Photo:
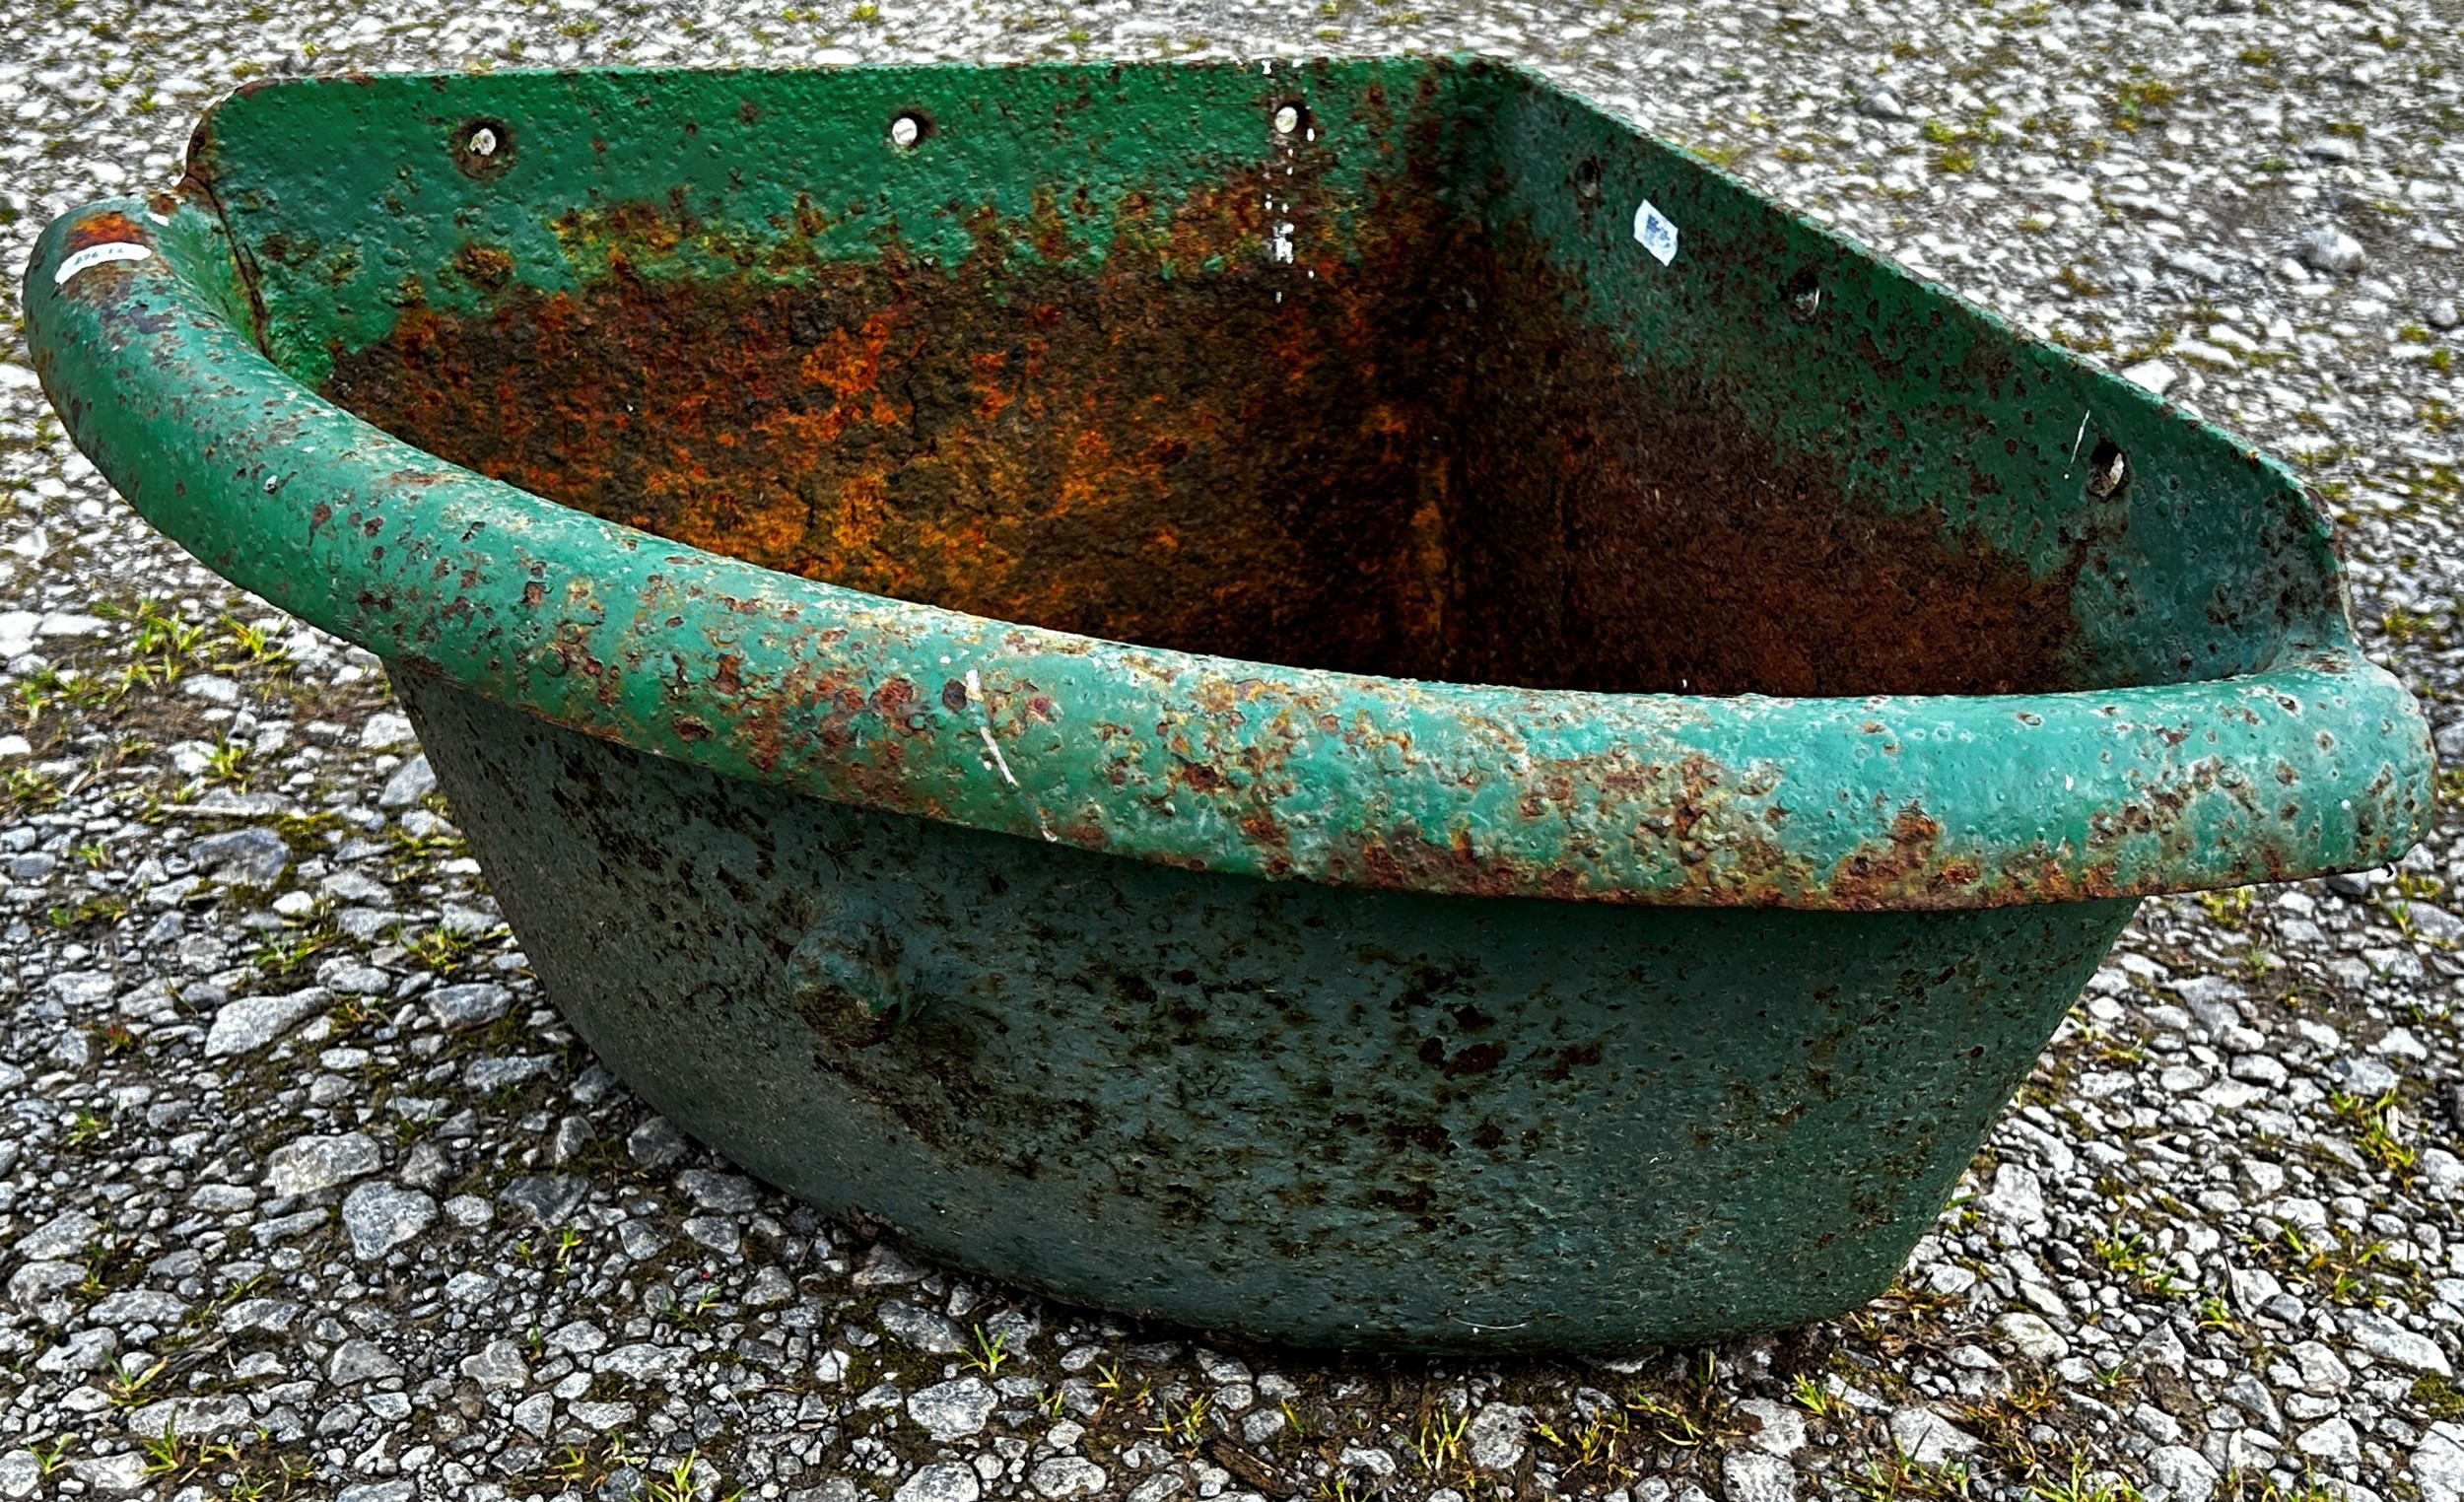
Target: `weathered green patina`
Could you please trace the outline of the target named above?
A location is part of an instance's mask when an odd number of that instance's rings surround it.
[[[2139,896],[2380,864],[2430,822],[2428,734],[2410,696],[2355,650],[2329,527],[2281,466],[1904,273],[1526,74],[1472,59],[1307,64],[344,78],[243,91],[202,121],[177,190],[85,209],[50,227],[27,272],[37,370],[77,442],[145,513],[226,577],[386,657],[501,900],[562,1008],[637,1090],[766,1177],[941,1255],[1085,1301],[1316,1343],[1611,1348],[1793,1323],[1849,1307],[1887,1281]]]

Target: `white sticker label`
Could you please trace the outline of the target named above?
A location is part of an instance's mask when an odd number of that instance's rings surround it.
[[[1647,200],[1641,203],[1635,213],[1633,232],[1635,239],[1664,266],[1672,262],[1677,250],[1677,228]]]
[[[146,245],[130,242],[107,242],[89,246],[74,252],[60,262],[54,277],[55,287],[63,285],[78,274],[97,265],[113,262],[138,262],[151,258],[152,252]]]

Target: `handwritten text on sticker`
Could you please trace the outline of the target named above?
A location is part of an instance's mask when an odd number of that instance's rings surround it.
[[[95,244],[73,252],[61,261],[54,275],[54,287],[63,285],[79,273],[97,265],[113,262],[137,262],[150,258],[153,252],[145,245],[125,241]]]

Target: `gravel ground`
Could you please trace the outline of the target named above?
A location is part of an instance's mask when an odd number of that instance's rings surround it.
[[[1625,1363],[1474,1367],[1242,1349],[1057,1307],[905,1259],[740,1177],[635,1102],[557,1019],[504,929],[372,659],[230,592],[146,528],[63,443],[15,339],[0,348],[0,1495],[458,1497],[1132,1498],[1585,1495],[1650,1502],[1967,1494],[2063,1502],[2464,1498],[2464,1172],[2455,1135],[2464,815],[2395,871],[2147,905],[1890,1295],[1837,1325]],[[2464,756],[2455,303],[2464,293],[2464,54],[2454,3],[1909,4],[1887,20],[1831,0],[1791,8],[1232,6],[515,4],[364,9],[311,0],[162,7],[26,0],[0,36],[0,218],[9,299],[39,225],[84,199],[170,180],[194,114],[242,77],[315,69],[1197,55],[1468,48],[1519,56],[1990,306],[2297,459],[2343,520],[2365,642],[2425,695],[2450,757]]]

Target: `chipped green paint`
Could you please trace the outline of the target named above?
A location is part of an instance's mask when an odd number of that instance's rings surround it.
[[[770,1179],[950,1258],[1089,1302],[1316,1343],[1608,1348],[1786,1324],[1844,1309],[1885,1283],[2139,896],[2375,865],[2401,853],[2431,819],[2427,729],[2408,694],[2356,651],[2328,527],[2283,468],[1518,71],[1464,58],[1281,65],[380,77],[290,82],[235,95],[200,123],[179,190],[81,209],[48,229],[27,272],[27,319],[40,377],[78,444],[143,512],[225,577],[386,657],[522,941],[574,1022],[646,1097]],[[1679,230],[1665,265],[1632,233],[1646,199]]]

